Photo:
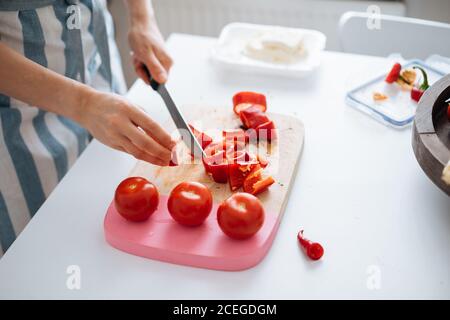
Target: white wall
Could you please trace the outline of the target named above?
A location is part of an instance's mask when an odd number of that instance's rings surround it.
[[[424,19],[428,20],[432,20],[450,23],[450,0],[404,0],[406,7],[406,15],[412,17]]]
[[[359,11],[365,11],[368,5],[375,3],[381,6],[382,13],[387,14],[405,15],[424,19],[441,21],[450,23],[450,0],[415,0],[393,1],[327,0],[153,0],[156,13],[162,32],[166,36],[173,32],[181,32],[213,36],[217,36],[223,25],[233,21],[243,21],[270,24],[279,24],[289,26],[319,29],[327,35],[327,50],[338,50],[337,29],[337,24],[340,14],[348,10]],[[109,5],[116,24],[116,36],[124,67],[125,76],[129,86],[136,79],[129,60],[129,50],[126,38],[127,34],[127,21],[123,0],[110,0]]]
[[[382,14],[405,15],[405,7],[401,2],[383,1],[314,0],[182,0],[153,0],[156,13],[162,33],[167,35],[173,32],[180,32],[217,37],[224,26],[232,22],[244,22],[316,29],[327,35],[327,50],[338,50],[338,40],[337,27],[339,19],[343,13],[350,10],[355,11],[366,11],[370,5],[375,4],[380,7]]]

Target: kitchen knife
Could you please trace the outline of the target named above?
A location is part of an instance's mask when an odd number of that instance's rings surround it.
[[[168,91],[164,84],[160,84],[153,79],[149,71],[145,65],[144,70],[149,80],[150,85],[162,98],[176,126],[180,132],[181,137],[183,141],[190,150],[192,155],[196,158],[202,159],[200,158],[205,155],[201,145],[196,138],[193,133],[182,114],[178,108],[175,104]]]

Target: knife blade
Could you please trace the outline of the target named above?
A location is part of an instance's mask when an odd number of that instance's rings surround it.
[[[150,86],[160,95],[164,102],[170,114],[172,119],[181,135],[181,138],[186,145],[190,150],[191,154],[197,159],[205,156],[204,152],[200,144],[193,133],[181,112],[174,102],[167,89],[164,84],[160,84],[153,79],[149,71],[145,65],[144,70],[149,80]]]

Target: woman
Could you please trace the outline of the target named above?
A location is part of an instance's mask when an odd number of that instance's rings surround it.
[[[0,256],[12,243],[89,142],[91,135],[106,145],[157,165],[165,165],[169,163],[174,142],[169,135],[142,110],[119,95],[124,93],[125,87],[118,52],[113,39],[112,22],[104,0],[0,0]],[[129,41],[135,68],[138,75],[146,81],[143,65],[147,66],[153,78],[162,83],[166,81],[172,62],[164,47],[164,43],[155,21],[150,0],[126,0],[130,22]]]

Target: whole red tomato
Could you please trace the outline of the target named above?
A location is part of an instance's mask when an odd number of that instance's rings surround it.
[[[196,182],[182,182],[175,187],[171,192],[168,201],[168,210],[174,220],[183,225],[188,226],[197,226],[203,223],[210,213],[213,205],[213,200],[211,192],[207,187],[200,183]]]
[[[263,225],[265,216],[263,207],[259,199],[252,195],[247,193],[235,193],[223,202],[220,205],[217,212],[217,218],[220,227],[225,234],[234,239],[245,239],[250,237],[257,233]]]
[[[159,194],[156,186],[144,178],[140,177],[129,177],[121,182],[116,189],[114,200],[116,209],[121,216],[128,220],[136,222],[144,221],[148,219],[150,215],[154,213],[158,206],[159,200]]]

